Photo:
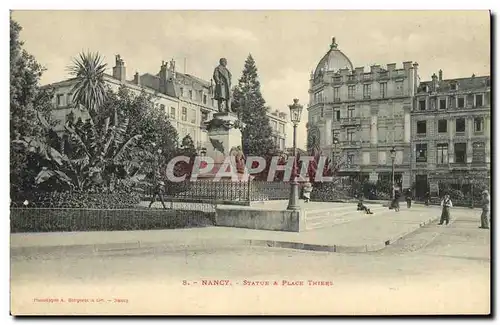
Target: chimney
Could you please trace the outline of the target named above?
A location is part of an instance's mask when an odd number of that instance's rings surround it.
[[[355,70],[355,74],[358,75],[363,74],[364,72],[364,67],[356,67]]]
[[[120,80],[120,82],[125,82],[126,78],[126,70],[124,62],[120,55],[119,54],[115,56],[115,65],[113,68],[113,77],[116,79]]]
[[[168,76],[167,67],[167,63],[164,62],[166,61],[162,61],[162,62],[159,75],[159,92],[165,94],[167,93],[167,74]]]
[[[436,92],[435,91],[437,90],[438,82],[438,78],[436,74],[434,73],[432,76],[432,91]]]
[[[442,81],[443,79],[443,72],[440,68],[439,73],[439,81]]]
[[[170,74],[171,79],[176,79],[176,71],[175,64],[176,64],[174,59],[172,58],[170,62],[170,64],[168,70]]]
[[[396,63],[390,63],[388,64],[387,65],[387,69],[389,72],[389,73],[396,69]]]
[[[372,65],[370,68],[370,72],[373,74],[378,74],[380,70],[380,65]]]
[[[403,62],[403,68],[404,70],[408,70],[411,69],[412,65],[412,61],[407,61]]]
[[[139,74],[137,71],[134,76],[134,82],[136,85],[140,85],[140,79]]]

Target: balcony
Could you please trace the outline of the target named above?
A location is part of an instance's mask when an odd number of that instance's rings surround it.
[[[346,164],[348,163],[341,165],[339,169],[340,172],[360,172],[361,169],[359,165],[351,164]]]
[[[361,144],[360,141],[350,140],[346,140],[348,141],[344,141],[340,142],[342,149],[357,149],[361,148]]]
[[[386,70],[385,72],[380,72],[379,75],[379,79],[381,79],[385,80],[389,79],[389,74]]]
[[[457,170],[466,170],[470,169],[469,166],[466,162],[456,162],[454,163],[450,163],[449,165],[450,169]]]
[[[361,118],[359,117],[347,117],[341,119],[341,125],[342,127],[353,126],[360,126],[361,124]]]
[[[334,84],[338,84],[342,83],[342,77],[333,77],[333,82]]]
[[[357,81],[356,75],[349,75],[347,81],[347,83],[356,83]]]
[[[364,73],[363,76],[363,81],[367,81],[372,80],[372,74],[370,73]]]
[[[334,98],[334,102],[337,103],[337,102],[341,102],[341,98]]]

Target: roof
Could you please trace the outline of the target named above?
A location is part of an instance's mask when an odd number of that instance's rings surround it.
[[[335,41],[335,38],[332,38],[332,44],[330,45],[330,49],[323,57],[319,62],[315,70],[314,75],[315,78],[322,73],[329,71],[337,71],[341,69],[346,69],[353,70],[353,65],[349,58],[341,51],[338,49],[338,45]]]
[[[459,78],[453,79],[449,79],[438,81],[438,92],[446,92],[452,90],[451,87],[452,84],[457,84],[458,88],[457,89],[461,91],[468,90],[473,90],[482,89],[490,86],[490,76],[477,76],[479,77],[473,76],[475,77]],[[424,81],[420,83],[420,87],[426,85],[430,87],[433,81]]]

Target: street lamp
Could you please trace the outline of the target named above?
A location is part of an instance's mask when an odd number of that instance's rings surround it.
[[[395,183],[394,176],[395,178],[394,169],[396,155],[396,151],[394,146],[393,146],[390,151],[392,162],[392,198],[395,198]]]
[[[293,123],[293,155],[295,160],[297,155],[296,140],[296,132],[297,126],[300,121],[303,108],[303,106],[298,103],[299,101],[298,99],[294,99],[292,105],[289,105],[291,122]],[[299,210],[298,201],[298,184],[296,175],[295,170],[297,168],[294,168],[292,172],[292,178],[289,202],[287,209],[290,210]],[[295,162],[293,166],[295,167]]]
[[[332,163],[335,163],[335,159],[334,161],[337,146],[338,142],[339,142],[337,136],[336,138],[334,133],[333,135],[333,142],[334,148],[332,156]]]

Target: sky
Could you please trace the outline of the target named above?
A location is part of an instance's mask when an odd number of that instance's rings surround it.
[[[442,68],[444,79],[490,74],[490,17],[488,11],[258,11],[14,11],[11,17],[23,26],[21,37],[27,50],[47,69],[42,78],[42,85],[68,78],[67,67],[73,58],[83,50],[98,51],[105,57],[110,75],[116,53],[120,54],[127,68],[127,78],[132,79],[135,72],[144,73],[158,73],[162,61],[176,60],[178,70],[209,80],[220,57],[227,58],[229,68],[233,75],[233,84],[237,83],[248,55],[252,54],[256,62],[263,96],[270,108],[289,113],[288,105],[297,97],[304,106],[302,121],[298,128],[298,146],[304,148],[306,144],[306,131],[309,76],[330,46],[332,37],[336,37],[339,49],[347,55],[355,67],[377,64],[397,63],[398,69],[404,60],[418,62],[421,80],[430,80],[431,75]],[[288,131],[287,147],[292,145],[291,130]]]

